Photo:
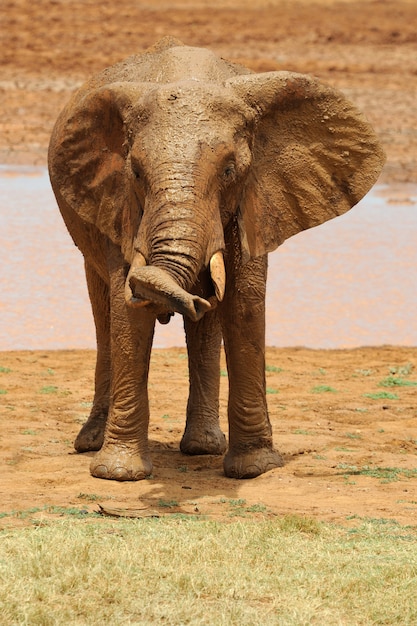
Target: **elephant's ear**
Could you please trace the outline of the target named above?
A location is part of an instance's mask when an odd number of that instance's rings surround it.
[[[128,83],[115,83],[86,93],[80,92],[76,95],[59,117],[52,135],[49,151],[49,167],[52,186],[72,209],[85,221],[94,225],[113,242],[121,246],[126,258],[130,257],[133,240],[137,232],[137,224],[140,216],[129,215],[132,210],[131,187],[126,159],[128,153],[126,131],[124,120],[133,103],[141,95],[139,86]]]
[[[243,254],[253,257],[273,250],[286,239],[300,231],[318,225],[347,211],[361,199],[377,180],[385,158],[374,131],[355,107],[340,93],[307,76],[286,72],[272,72],[235,77],[227,82],[255,112],[255,124],[252,167],[244,190],[240,208]]]

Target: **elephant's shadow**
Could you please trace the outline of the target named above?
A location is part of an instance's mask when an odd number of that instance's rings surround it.
[[[207,455],[188,456],[180,452],[177,440],[163,442],[151,437],[149,443],[150,452],[153,463],[153,471],[150,477],[135,483],[135,499],[127,501],[121,498],[123,510],[135,512],[134,517],[143,515],[135,515],[139,498],[140,506],[145,505],[144,517],[148,509],[162,516],[172,514],[180,514],[200,516],[209,518],[215,512],[217,517],[219,505],[226,516],[235,513],[237,504],[248,506],[268,504],[260,500],[260,490],[257,486],[258,482],[266,479],[271,487],[278,480],[279,468],[253,479],[232,479],[225,476],[223,468],[223,456]],[[89,452],[82,455],[88,457],[93,457],[95,453]]]

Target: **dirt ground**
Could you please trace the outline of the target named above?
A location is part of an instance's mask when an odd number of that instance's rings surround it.
[[[136,483],[120,483],[92,478],[88,471],[91,454],[75,454],[73,441],[91,406],[94,366],[94,351],[18,352],[0,352],[1,433],[0,444],[2,463],[0,490],[0,512],[27,511],[33,508],[56,507],[97,510],[97,504],[125,509],[148,508],[161,514],[180,512],[217,518],[228,518],[232,515],[259,516],[295,513],[348,524],[357,522],[359,518],[390,518],[402,523],[417,525],[416,419],[417,348],[380,347],[349,350],[267,349],[267,380],[268,400],[275,441],[285,458],[285,466],[252,480],[234,480],[223,477],[221,457],[190,457],[180,454],[178,447],[183,428],[188,384],[186,349],[155,350],[152,357],[150,383],[151,422],[150,435],[154,472],[150,479]],[[0,526],[27,523],[29,518],[49,515],[46,510],[31,515],[0,517]],[[227,376],[221,376],[221,425],[226,434]]]
[[[276,444],[285,456],[286,465],[254,480],[234,481],[223,477],[220,457],[185,457],[177,450],[183,426],[188,382],[186,356],[182,349],[158,350],[153,353],[150,387],[152,417],[150,431],[154,473],[148,481],[123,484],[91,478],[88,471],[90,454],[76,455],[71,444],[89,410],[93,389],[94,352],[86,351],[0,353],[0,458],[2,479],[0,485],[0,526],[27,524],[31,519],[58,514],[59,508],[96,510],[98,502],[108,507],[167,513],[176,512],[225,519],[238,515],[257,517],[293,513],[351,524],[362,518],[386,518],[417,525],[417,400],[417,348],[380,347],[341,351],[268,348],[268,401]],[[2,5],[0,60],[0,163],[45,165],[48,140],[55,118],[74,88],[95,71],[143,49],[164,35],[174,35],[188,44],[209,46],[223,56],[242,62],[257,71],[283,69],[311,73],[344,91],[366,114],[379,133],[388,157],[380,182],[391,183],[417,182],[417,6],[414,0],[315,0],[240,0],[195,0],[98,2],[94,0],[6,0]],[[222,376],[221,421],[226,433],[227,376]]]

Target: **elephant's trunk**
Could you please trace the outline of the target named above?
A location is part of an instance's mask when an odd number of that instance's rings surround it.
[[[179,202],[175,204],[171,202],[156,203],[148,213],[149,217],[145,214],[140,230],[146,238],[147,258],[148,265],[161,268],[171,275],[178,285],[188,291],[195,282],[198,274],[204,264],[207,245],[207,225],[203,223],[204,218],[202,202],[193,197],[193,202]],[[142,250],[141,244],[138,249]]]
[[[142,307],[147,305],[151,302],[162,305],[169,311],[175,311],[190,318],[194,321],[198,321],[211,307],[211,303],[200,297],[189,293],[179,286],[169,273],[160,267],[153,265],[146,265],[146,261],[141,253],[137,253],[130,269],[126,282],[125,298],[128,305],[134,307]],[[216,297],[220,302],[223,298],[225,289],[225,272],[223,254],[219,251],[212,256],[209,265],[210,271],[215,290]]]
[[[131,302],[133,306],[152,302],[163,305],[166,309],[178,312],[188,317],[194,321],[198,321],[211,308],[211,304],[206,300],[195,295],[193,295],[182,289],[166,271],[159,267],[153,266],[148,266],[132,270],[129,274],[129,285],[133,298]]]
[[[189,293],[195,283],[202,268],[207,266],[210,271],[215,294],[219,301],[223,299],[225,287],[225,274],[222,250],[224,245],[223,232],[217,203],[212,200],[208,201],[182,182],[181,188],[165,183],[158,193],[148,199],[135,244],[136,255],[132,262],[126,283],[126,302],[132,306],[143,306],[151,301],[161,305],[167,310],[179,312],[197,322],[211,306],[208,301]]]

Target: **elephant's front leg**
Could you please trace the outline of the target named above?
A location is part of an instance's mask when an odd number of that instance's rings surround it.
[[[140,480],[151,474],[152,468],[148,447],[149,408],[147,387],[149,363],[155,320],[154,316],[145,309],[135,310],[126,306],[124,296],[125,272],[123,266],[119,266],[110,272],[111,342],[111,381],[110,408],[102,448],[92,460],[90,468],[91,474],[96,477],[118,480]]]
[[[224,453],[226,448],[226,439],[219,426],[219,397],[221,330],[217,308],[212,312],[206,313],[199,322],[193,322],[185,318],[184,323],[186,333],[189,368],[189,396],[187,406],[186,428],[180,444],[181,451],[191,455],[208,454],[219,455]]]
[[[265,364],[265,297],[267,266],[267,257],[259,257],[241,266],[239,246],[235,235],[233,244],[228,247],[227,287],[225,297],[222,307],[223,332],[229,377],[229,403],[228,407],[229,427],[229,449],[224,461],[224,469],[227,476],[237,478],[252,478],[283,464],[282,457],[273,447],[271,426],[268,415],[266,399]]]

